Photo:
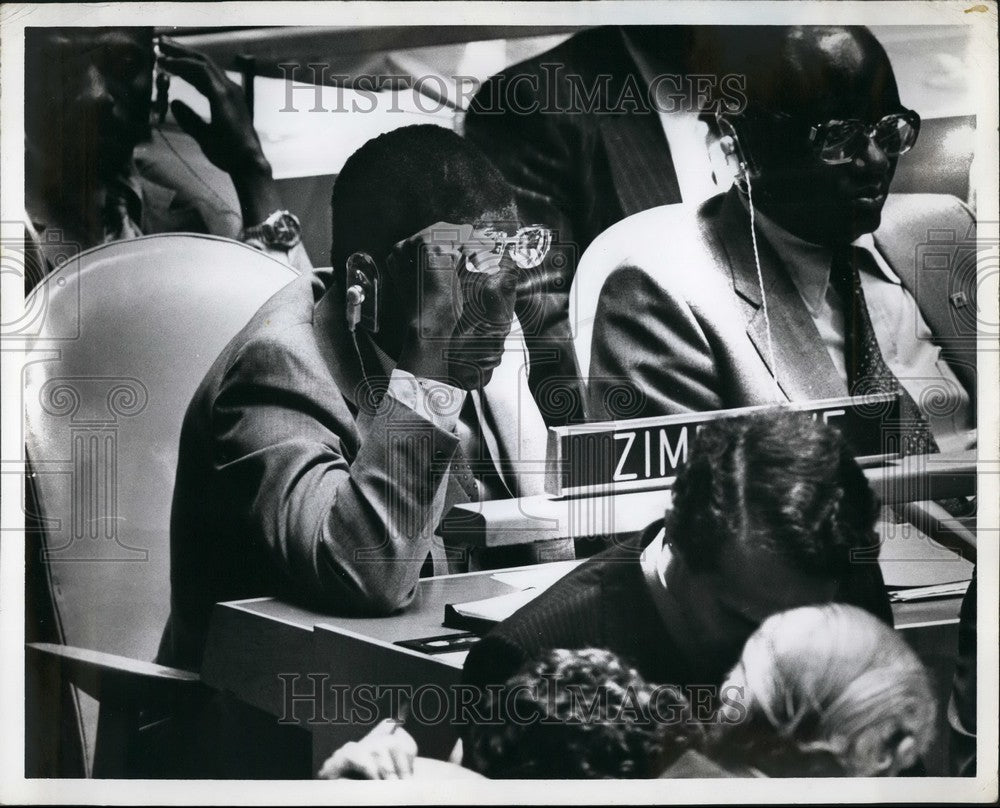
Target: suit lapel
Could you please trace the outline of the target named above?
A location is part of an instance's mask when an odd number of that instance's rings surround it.
[[[788,400],[809,400],[842,396],[847,392],[833,363],[812,318],[789,275],[777,255],[758,230],[757,239],[767,304],[779,386]],[[742,301],[747,319],[747,334],[768,370],[772,372],[767,332],[767,327],[749,230],[749,217],[734,187],[727,194],[720,214],[718,233],[727,235],[719,239],[722,248],[727,253],[732,273],[734,289]]]

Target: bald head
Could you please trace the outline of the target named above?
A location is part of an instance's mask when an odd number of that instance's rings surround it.
[[[797,236],[816,243],[845,243],[878,227],[884,202],[897,162],[870,141],[855,158],[841,165],[825,165],[816,154],[810,139],[813,129],[833,121],[859,121],[870,127],[885,116],[902,110],[894,75],[886,53],[870,31],[861,27],[767,27],[730,27],[718,31],[707,50],[709,64],[720,74],[737,74],[745,77],[745,109],[721,111],[737,131],[744,156],[748,160],[754,198],[759,208]]]

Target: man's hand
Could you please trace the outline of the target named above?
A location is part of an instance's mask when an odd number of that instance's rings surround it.
[[[386,262],[391,289],[388,293],[399,298],[392,303],[405,319],[405,338],[397,366],[419,378],[436,380],[467,390],[483,386],[502,357],[503,344],[511,325],[516,284],[516,269],[508,256],[494,252],[496,240],[467,224],[460,225],[441,222],[431,226],[396,245]]]
[[[171,111],[181,128],[195,139],[208,159],[216,166],[230,175],[239,197],[245,226],[256,225],[282,206],[273,183],[271,167],[264,155],[240,86],[229,79],[221,69],[205,55],[162,37],[159,67],[185,80],[206,97],[210,105],[211,121],[206,122],[181,100],[171,101]]]
[[[416,741],[391,718],[378,723],[361,741],[347,743],[338,749],[325,761],[318,774],[319,779],[357,779],[388,780],[405,779],[413,776],[414,760],[417,754]]]

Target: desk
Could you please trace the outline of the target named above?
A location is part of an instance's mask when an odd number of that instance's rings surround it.
[[[512,500],[501,500],[467,503],[455,507],[446,516],[442,524],[442,534],[447,544],[463,544],[474,547],[494,547],[552,540],[570,537],[579,540],[610,536],[624,541],[636,535],[655,519],[661,518],[670,501],[667,489],[602,496],[571,498],[558,498],[542,495]],[[873,489],[885,505],[924,500],[940,500],[974,493],[976,489],[977,455],[975,450],[958,453],[908,456],[863,471]]]
[[[421,709],[425,716],[433,715],[435,694],[460,682],[464,654],[427,655],[392,645],[396,641],[458,632],[442,627],[444,605],[513,592],[515,588],[492,578],[492,572],[477,572],[421,580],[415,602],[401,614],[386,618],[344,618],[312,612],[272,598],[259,598],[218,604],[213,614],[201,676],[205,683],[282,720],[293,715],[313,733],[313,771],[339,744],[361,737],[373,722],[386,717],[393,686],[429,686],[424,692],[428,700]],[[954,660],[960,597],[939,600],[893,604],[896,625],[934,670],[940,670],[939,680],[951,680],[946,665]],[[456,737],[453,728],[445,720],[435,723],[408,722],[407,728],[416,739],[423,756],[446,758]],[[359,685],[383,686],[383,698],[352,698],[346,695]],[[345,712],[359,710],[355,722],[347,722]],[[370,710],[370,703],[379,702],[379,710]],[[359,713],[370,711],[370,720]]]

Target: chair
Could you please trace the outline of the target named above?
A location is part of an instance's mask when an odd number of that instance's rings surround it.
[[[653,233],[662,230],[662,220],[665,209],[681,210],[680,204],[656,207],[640,212],[612,225],[592,241],[581,257],[571,286],[569,297],[569,315],[578,365],[585,391],[588,385],[593,330],[600,296],[607,278],[621,266],[625,257],[615,232],[620,228],[641,228],[644,222],[648,222]]]
[[[27,656],[28,732],[27,775],[147,776],[140,729],[150,737],[164,728],[163,718],[204,696],[198,675],[152,664],[169,610],[169,527],[171,503],[182,418],[197,386],[219,352],[267,298],[297,276],[296,270],[241,243],[209,236],[171,233],[104,245],[77,255],[49,274],[26,301],[26,310],[35,313],[31,349],[24,371],[25,442],[28,465],[27,620]],[[52,740],[79,727],[82,758]],[[32,726],[33,719],[59,722],[55,729]]]

